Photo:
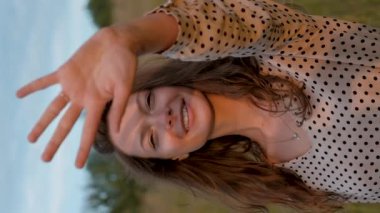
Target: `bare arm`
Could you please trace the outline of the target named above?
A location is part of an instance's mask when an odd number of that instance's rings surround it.
[[[87,111],[86,117],[76,161],[76,166],[82,169],[87,159],[98,128],[102,113],[107,102],[113,101],[109,117],[111,134],[119,134],[119,124],[130,94],[136,70],[136,57],[143,54],[163,51],[172,45],[176,39],[178,27],[174,18],[164,14],[159,13],[146,16],[126,24],[107,27],[100,30],[81,46],[66,63],[59,67],[56,71],[31,82],[18,90],[17,96],[21,98],[35,92],[57,84],[61,86],[62,90],[50,104],[37,122],[28,136],[29,141],[35,142],[55,118],[58,114],[63,113],[65,106],[69,105],[44,151],[42,158],[45,161],[50,161],[74,125],[82,111]]]
[[[178,25],[174,17],[163,13],[154,13],[135,20],[127,24],[121,24],[110,26],[109,29],[114,32],[119,42],[123,45],[127,47],[132,49],[137,55],[141,55],[149,53],[154,53],[161,52],[165,50],[175,43],[179,29],[178,30]]]

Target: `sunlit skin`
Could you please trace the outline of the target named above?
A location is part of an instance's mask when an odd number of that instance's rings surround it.
[[[158,158],[180,160],[187,158],[190,153],[202,147],[208,140],[227,135],[240,135],[245,136],[258,143],[265,151],[269,159],[274,162],[280,162],[292,159],[296,156],[304,153],[308,147],[297,146],[293,148],[285,143],[271,143],[286,138],[291,138],[291,132],[283,131],[284,127],[278,116],[271,116],[270,113],[256,107],[247,99],[232,99],[221,95],[205,94],[198,91],[183,87],[160,87],[152,90],[145,90],[132,94],[127,105],[121,124],[120,134],[111,134],[112,140],[115,146],[124,153],[128,155],[146,158]],[[188,114],[188,127],[186,127],[186,115],[183,111],[184,106]]]
[[[198,91],[182,87],[162,87],[151,90],[146,90],[135,93],[130,97],[125,113],[122,119],[121,126],[122,130],[120,135],[114,141],[116,146],[128,155],[143,157],[170,158],[181,158],[189,152],[198,149],[203,146],[211,134],[214,122],[214,114],[210,105],[209,101],[205,95]],[[188,128],[185,127],[184,123],[187,119],[183,119],[183,109],[186,108],[188,119]]]
[[[29,134],[28,141],[35,143],[45,130],[60,113],[64,113],[42,155],[42,159],[47,162],[52,159],[78,119],[82,111],[86,111],[85,121],[75,164],[77,168],[83,168],[90,152],[106,103],[112,100],[112,106],[109,112],[108,124],[112,133],[120,134],[120,119],[128,101],[136,69],[137,56],[162,51],[171,46],[177,38],[178,26],[176,21],[172,16],[162,13],[148,15],[125,24],[120,24],[102,28],[91,37],[73,54],[71,58],[62,65],[55,71],[30,82],[17,91],[17,97],[21,98],[54,85],[59,85],[62,89],[48,106]]]

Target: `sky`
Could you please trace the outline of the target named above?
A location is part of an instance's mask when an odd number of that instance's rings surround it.
[[[0,212],[15,213],[65,213],[88,212],[86,201],[87,192],[86,187],[90,176],[86,170],[79,170],[74,167],[75,156],[79,143],[81,128],[83,121],[78,122],[74,129],[59,150],[52,163],[43,163],[40,157],[44,148],[53,132],[54,128],[49,128],[36,144],[27,143],[26,136],[45,108],[60,90],[57,86],[39,92],[21,100],[16,98],[15,93],[18,88],[32,80],[53,71],[60,65],[87,39],[96,31],[86,7],[87,0],[0,0],[0,136]],[[56,126],[56,121],[52,126]]]

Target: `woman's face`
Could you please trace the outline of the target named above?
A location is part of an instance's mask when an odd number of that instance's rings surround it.
[[[120,134],[112,137],[113,142],[115,146],[127,155],[148,158],[156,158],[173,159],[186,157],[187,154],[200,148],[206,143],[211,132],[214,118],[212,108],[208,100],[204,94],[199,91],[183,87],[159,87],[154,89],[137,92],[130,96],[121,124],[121,129]]]

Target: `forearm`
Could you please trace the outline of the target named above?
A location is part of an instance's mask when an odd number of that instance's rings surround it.
[[[121,24],[110,26],[109,29],[115,34],[118,41],[121,45],[125,45],[126,47],[131,49],[138,55],[150,53],[155,53],[160,52],[165,50],[175,43],[177,37],[178,31],[178,25],[176,21],[172,16],[161,13],[157,13],[142,17],[126,24]]]

